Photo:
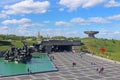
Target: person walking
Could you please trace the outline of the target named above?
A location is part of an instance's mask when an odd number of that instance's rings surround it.
[[[104,70],[104,67],[102,66],[99,71],[100,74],[102,74]]]
[[[99,70],[99,68],[96,68],[97,73]]]
[[[76,62],[73,62],[72,65],[74,68],[76,66]]]
[[[83,58],[83,54],[81,52],[80,56],[81,60]]]
[[[28,67],[27,72],[28,70],[28,76],[30,73],[30,69]]]

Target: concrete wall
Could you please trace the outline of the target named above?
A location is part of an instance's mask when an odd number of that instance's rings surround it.
[[[72,46],[72,51],[76,53],[79,53],[80,51],[80,46]]]

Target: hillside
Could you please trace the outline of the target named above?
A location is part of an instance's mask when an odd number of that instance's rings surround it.
[[[4,40],[0,41],[0,51],[5,50],[9,49],[8,50],[12,47],[10,47],[11,45],[17,47],[18,47],[18,48],[23,46],[22,42],[18,40],[16,41],[4,41],[6,40],[2,41]],[[28,41],[30,40],[27,41],[26,39],[25,43],[29,46],[34,44],[32,43],[37,43],[37,41]]]
[[[9,49],[9,46],[12,45],[10,41],[0,41],[0,51],[3,50]]]
[[[87,48],[87,50],[95,54],[96,55],[110,59],[120,61],[120,51],[119,53],[120,49],[120,41],[116,40],[101,39],[86,38],[85,38],[81,40],[85,45]],[[103,54],[100,49],[100,48],[104,48],[105,50],[105,51]]]
[[[81,38],[83,39],[77,38],[77,40],[81,40],[81,41],[84,45],[81,46],[80,49],[86,49],[91,52],[98,56],[104,57],[107,58],[114,60],[120,61],[120,52],[119,54],[120,48],[120,41],[116,40],[101,39],[87,38]],[[0,41],[0,51],[3,50],[10,49],[10,45],[13,45],[17,47],[22,47],[23,43],[22,45],[21,41],[17,40],[18,41],[7,41],[3,40],[5,41]],[[28,40],[25,41],[28,46],[32,45],[34,43],[38,43],[35,41],[28,41],[30,40],[26,41]],[[105,48],[105,52],[103,54],[100,50],[100,48]]]

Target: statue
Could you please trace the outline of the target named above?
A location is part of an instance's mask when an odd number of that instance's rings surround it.
[[[26,63],[30,61],[32,57],[32,52],[31,48],[28,48],[26,44],[25,46],[25,43],[23,43],[23,47],[21,48],[16,48],[12,46],[11,45],[11,50],[7,50],[3,55],[3,56],[5,60],[5,61],[9,62],[14,61],[16,63]]]
[[[88,34],[88,37],[92,38],[96,38],[95,37],[94,35],[100,32],[96,31],[84,31],[85,34]]]

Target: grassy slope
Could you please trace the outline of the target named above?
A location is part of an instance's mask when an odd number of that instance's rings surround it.
[[[1,41],[0,42],[0,51],[8,49],[10,49],[10,45],[14,45],[16,47],[22,47],[24,45],[20,42],[22,41],[11,41],[13,42],[9,41],[3,41],[5,42]],[[33,44],[34,43],[38,43],[35,41],[25,41],[25,43],[29,46]],[[2,44],[4,43],[10,43],[8,44]]]
[[[120,61],[120,52],[119,54],[120,46],[120,41],[114,40],[99,39],[86,38],[82,39],[82,41],[90,52],[94,52],[96,55],[107,58],[114,60]],[[104,52],[103,54],[100,50],[101,47],[104,47],[106,50],[105,54]]]
[[[11,44],[11,42],[7,41],[0,41],[0,50],[4,50],[9,49],[9,47]]]
[[[120,61],[120,41],[114,40],[99,39],[85,38],[84,38],[80,41],[82,41],[90,52],[94,52],[96,55],[107,58],[115,60]],[[21,42],[22,41],[8,42],[10,41],[1,42],[0,40],[0,50],[3,50],[10,49],[9,45],[11,45],[11,44],[17,47],[22,47],[23,46]],[[26,44],[29,46],[33,44],[34,43],[38,43],[35,41],[26,41]],[[100,52],[100,48],[103,47],[107,50],[106,51],[104,54]],[[4,43],[6,44],[3,44]]]

